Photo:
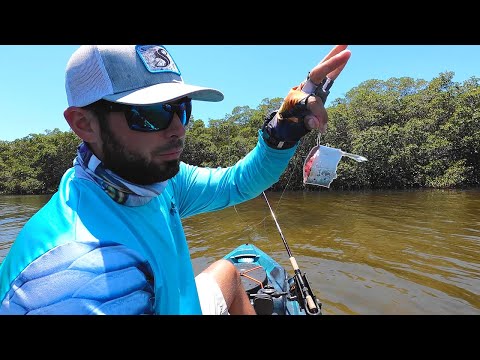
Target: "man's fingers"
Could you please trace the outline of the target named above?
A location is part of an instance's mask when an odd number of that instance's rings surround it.
[[[309,130],[315,129],[320,127],[320,122],[315,116],[311,115],[304,118],[306,128]]]
[[[346,65],[346,61],[345,63],[337,68],[331,72],[326,75],[330,78],[330,79],[335,80],[342,71]],[[348,62],[348,59],[347,60]]]
[[[336,55],[347,48],[349,46],[347,45],[336,45],[322,60],[320,63],[324,62],[324,61],[329,59],[335,55]]]
[[[347,49],[348,45],[336,45],[324,58],[320,63],[320,64],[333,57],[334,56]],[[347,64],[345,63],[344,65],[327,74],[327,75],[330,79],[335,80],[341,72],[345,66]]]
[[[346,65],[351,55],[350,50],[344,49],[319,63],[312,69],[309,75],[311,80],[318,85],[328,74],[329,79],[335,80]],[[334,52],[335,48],[334,50],[330,53]]]
[[[315,128],[320,129],[327,126],[322,126],[327,124],[328,120],[328,115],[323,103],[320,97],[316,96],[309,96],[307,100],[307,107],[310,112],[309,114],[305,116],[304,121],[307,129],[310,130]]]

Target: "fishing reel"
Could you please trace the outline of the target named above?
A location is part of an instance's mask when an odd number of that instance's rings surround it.
[[[298,273],[294,276],[288,279],[289,291],[289,300],[293,300],[298,302],[303,311],[308,315],[322,315],[321,308],[322,308],[322,304],[314,294],[308,281],[305,274]]]
[[[279,298],[279,297],[288,295],[288,292],[279,292],[274,289],[271,285],[267,285],[261,288],[254,294],[249,294],[252,301],[253,306],[258,316],[259,315],[270,315],[274,314],[274,298]]]

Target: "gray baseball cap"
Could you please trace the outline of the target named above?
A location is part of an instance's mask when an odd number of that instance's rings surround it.
[[[168,102],[187,96],[194,100],[214,102],[222,101],[224,97],[222,93],[216,89],[190,85],[184,83],[179,70],[170,53],[161,45],[81,45],[73,54],[67,64],[66,70],[65,83],[68,105],[82,107],[101,99],[120,103],[136,105],[145,105]]]

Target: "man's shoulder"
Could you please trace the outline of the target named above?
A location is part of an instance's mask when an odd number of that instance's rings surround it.
[[[69,242],[62,245],[55,247],[32,260],[12,281],[7,282],[12,283],[0,307],[0,314],[36,314],[40,315],[55,314],[120,314],[131,315],[153,313],[153,304],[151,300],[154,296],[152,282],[153,275],[145,259],[135,251],[117,243],[85,242]]]

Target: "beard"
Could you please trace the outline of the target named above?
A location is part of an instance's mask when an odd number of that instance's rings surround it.
[[[103,154],[103,161],[104,166],[129,182],[140,185],[150,185],[156,183],[165,181],[176,175],[179,171],[180,160],[169,160],[159,164],[154,163],[141,154],[137,154],[127,150],[124,145],[117,141],[114,136],[109,130],[104,128],[101,134],[103,144],[102,148]],[[171,148],[183,147],[184,139],[178,139],[156,150],[158,152],[165,151]]]

